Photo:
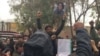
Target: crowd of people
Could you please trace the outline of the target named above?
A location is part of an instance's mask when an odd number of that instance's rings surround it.
[[[42,27],[41,18],[42,14],[39,10],[37,13],[37,20],[36,18],[37,24],[37,28],[36,30],[30,37],[26,36],[20,36],[17,40],[16,38],[16,42],[13,38],[9,38],[5,40],[1,41],[0,42],[0,56],[57,56],[57,39],[61,38],[58,36],[62,30],[65,24],[65,23],[67,16],[66,14],[62,15],[61,23],[56,31],[53,31],[53,26],[49,25],[46,25],[45,29],[42,29]],[[73,40],[74,38],[74,41],[72,43],[72,52],[73,50],[72,54],[68,56],[71,56],[100,56],[100,28],[97,29],[98,33],[96,33],[94,25],[94,23],[92,20],[90,23],[90,35],[88,32],[85,28],[83,23],[79,22],[76,22],[73,27],[75,32],[76,32],[76,35],[71,39]],[[73,55],[73,51],[76,54]],[[75,45],[73,44],[74,42],[75,44]]]

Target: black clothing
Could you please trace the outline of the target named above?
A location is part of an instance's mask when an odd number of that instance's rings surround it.
[[[86,31],[85,29],[78,29],[76,32],[77,45],[76,55],[79,56],[93,56],[92,47],[91,49],[90,41],[90,37]]]
[[[35,32],[31,37],[24,45],[24,56],[53,56],[53,47],[50,39],[47,33],[46,33],[42,31],[39,30]]]
[[[65,23],[65,20],[63,20],[62,19],[61,24],[58,28],[56,32],[47,33],[50,37],[50,39],[52,35],[54,35],[58,36],[63,28]],[[54,49],[53,50],[54,55],[52,56],[56,56],[57,52],[57,46],[56,39],[54,40],[52,40],[52,44]],[[38,29],[42,29],[41,24],[41,23],[40,19],[37,19],[37,25]]]

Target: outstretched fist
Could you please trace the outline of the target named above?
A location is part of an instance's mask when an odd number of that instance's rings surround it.
[[[57,39],[56,38],[56,35],[52,35],[51,38],[53,40]]]
[[[42,16],[42,12],[40,11],[37,12],[37,17],[40,18]]]

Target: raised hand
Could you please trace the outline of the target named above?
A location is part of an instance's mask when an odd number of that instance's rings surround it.
[[[42,12],[41,11],[37,11],[37,16],[36,14],[37,18],[41,18],[42,14]]]
[[[63,19],[66,19],[67,18],[67,14],[65,13],[64,12]]]
[[[51,38],[53,40],[57,39],[56,38],[56,35],[52,35]]]

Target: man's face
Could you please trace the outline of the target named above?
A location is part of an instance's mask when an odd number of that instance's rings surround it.
[[[23,47],[18,47],[17,51],[18,53],[22,53],[23,51]]]
[[[59,11],[60,10],[64,9],[62,8],[62,4],[59,4],[58,7]]]
[[[49,26],[46,30],[47,33],[52,33],[52,30],[54,30],[50,27]]]

